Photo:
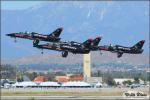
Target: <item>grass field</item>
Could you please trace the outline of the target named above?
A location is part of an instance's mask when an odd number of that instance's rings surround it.
[[[33,96],[31,95],[38,96],[120,96],[123,94],[120,92],[3,92],[2,91],[1,96],[15,96],[13,95],[18,96]]]
[[[31,89],[2,89],[1,94],[1,96],[122,96],[123,92],[128,90],[130,89],[124,89],[114,88],[102,89],[104,88],[100,89],[35,89],[29,88]],[[136,89],[135,91],[143,91],[143,92],[148,94],[149,96],[150,94],[149,89],[145,88],[143,89],[138,89],[138,90]]]

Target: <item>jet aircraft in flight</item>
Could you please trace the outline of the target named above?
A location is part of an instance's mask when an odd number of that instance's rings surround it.
[[[41,49],[46,49],[60,51],[62,52],[62,57],[67,57],[69,51],[70,52],[74,54],[88,54],[90,51],[91,45],[92,47],[92,41],[94,40],[91,39],[90,39],[86,40],[86,41],[82,43],[74,42],[75,41],[67,42],[62,42],[54,43],[40,44],[42,45],[34,44],[33,42],[33,47],[35,47]]]
[[[108,45],[103,46],[99,46],[99,50],[109,51],[113,53],[117,53],[117,57],[119,58],[122,57],[123,53],[136,54],[140,54],[144,51],[143,50],[142,48],[145,42],[145,40],[142,40],[138,42],[138,43],[131,47],[127,47],[118,45],[112,46],[113,45],[108,46]]]
[[[58,28],[50,34],[49,35],[45,35],[34,32],[28,33],[30,32],[24,32],[14,33],[6,34],[6,36],[9,36],[16,39],[17,38],[22,38],[32,40],[34,41],[32,42],[38,44],[40,40],[41,41],[53,42],[57,42],[60,41],[61,38],[59,38],[60,35],[63,30],[63,28]],[[16,40],[15,41],[16,43]]]
[[[136,54],[140,54],[144,51],[143,50],[142,48],[145,42],[145,40],[142,40],[138,42],[138,43],[131,47],[127,47],[119,45],[115,45],[115,46],[110,45],[98,46],[99,42],[101,41],[102,37],[97,37],[93,40],[94,39],[89,39],[82,43],[76,42],[75,41],[65,42],[60,41],[61,38],[59,38],[60,35],[63,30],[63,28],[57,28],[55,31],[48,35],[45,35],[33,32],[30,33],[26,32],[13,33],[7,34],[5,35],[15,38],[22,38],[26,39],[33,40],[33,47],[35,47],[44,50],[42,49],[47,49],[51,50],[60,51],[62,52],[62,57],[67,57],[69,51],[70,52],[74,54],[87,54],[91,51],[99,51],[103,50],[105,51],[109,51],[113,53],[117,53],[117,57],[119,58],[122,57],[123,53]],[[51,42],[53,43],[41,44],[39,45],[40,40],[41,41]]]

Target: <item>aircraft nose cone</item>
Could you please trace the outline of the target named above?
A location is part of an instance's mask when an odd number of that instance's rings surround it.
[[[6,34],[6,36],[11,36],[11,34]]]
[[[13,37],[15,35],[11,33],[12,34],[6,34],[6,36],[10,36]]]

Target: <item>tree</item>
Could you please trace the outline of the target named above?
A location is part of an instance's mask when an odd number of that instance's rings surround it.
[[[129,80],[125,81],[123,81],[123,85],[131,85],[133,83]]]
[[[29,80],[33,80],[37,77],[37,73],[35,72],[31,72],[33,73],[27,73],[27,76],[31,79]]]
[[[99,69],[97,72],[97,76],[99,77],[102,76],[102,73]]]
[[[19,78],[17,78],[17,82],[22,82],[23,80],[23,78],[21,77]]]
[[[56,75],[54,74],[56,73],[48,72],[46,75],[47,80],[50,81],[56,81],[55,78]]]
[[[105,82],[109,85],[112,86],[116,85],[116,83],[111,76],[109,76],[105,78]]]
[[[116,85],[120,85],[119,81],[118,83],[117,81]]]
[[[134,83],[139,83],[139,77],[135,77],[134,79]]]

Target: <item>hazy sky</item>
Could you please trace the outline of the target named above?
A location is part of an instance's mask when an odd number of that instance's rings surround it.
[[[39,4],[43,2],[40,1],[1,1],[2,5],[1,3],[1,8],[4,10],[16,10],[27,9],[28,8]]]

